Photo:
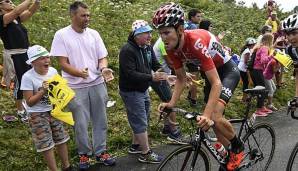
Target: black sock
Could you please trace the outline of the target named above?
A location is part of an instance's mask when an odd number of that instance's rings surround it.
[[[231,151],[237,153],[241,152],[242,150],[243,152],[244,147],[242,142],[236,137],[236,135],[230,140],[231,144]]]

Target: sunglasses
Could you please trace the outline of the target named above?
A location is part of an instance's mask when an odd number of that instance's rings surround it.
[[[4,2],[7,3],[11,3],[13,1],[9,0],[4,0],[0,2],[0,4],[3,4]]]

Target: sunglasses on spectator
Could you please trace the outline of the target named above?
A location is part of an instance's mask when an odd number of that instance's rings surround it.
[[[11,3],[11,0],[2,0],[4,1],[0,1],[0,5],[1,4],[5,3],[3,2],[7,3]]]

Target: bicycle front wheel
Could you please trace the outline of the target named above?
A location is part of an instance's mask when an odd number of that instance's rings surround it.
[[[297,143],[292,151],[287,165],[287,169],[285,170],[290,171],[294,171],[298,170],[298,155],[297,157],[298,149],[298,143]]]
[[[260,123],[253,126],[253,127],[244,137],[243,139],[245,147],[245,157],[243,163],[246,166],[243,168],[249,168],[246,170],[262,171],[266,171],[268,168],[272,160],[274,154],[276,141],[274,128],[268,124],[264,123]]]
[[[159,166],[157,170],[158,171],[187,171],[191,170],[198,171],[210,171],[210,162],[209,158],[205,149],[201,148],[198,153],[198,156],[195,163],[195,167],[193,169],[191,165],[195,152],[194,149],[195,148],[191,145],[186,145],[177,149],[168,155]]]

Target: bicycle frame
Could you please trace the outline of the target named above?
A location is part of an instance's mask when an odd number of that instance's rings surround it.
[[[199,150],[200,149],[202,145],[201,146],[202,142],[207,149],[212,155],[220,165],[224,169],[227,162],[226,158],[223,158],[217,151],[213,146],[211,142],[206,138],[205,133],[203,130],[202,132],[200,128],[197,128],[197,130],[195,134],[195,139],[189,143],[193,145],[194,149],[195,148],[190,170],[193,170],[195,167],[196,161],[198,156]],[[248,115],[252,104],[251,103],[253,96],[252,96],[247,99],[247,103],[246,107],[245,114],[244,118],[240,119],[233,119],[229,120],[231,124],[232,123],[241,123],[240,130],[238,134],[238,137],[241,137],[241,135],[244,128],[246,132],[252,130],[252,125],[251,127],[248,123]],[[188,161],[190,154],[189,154],[184,158],[186,159],[183,164],[183,168],[185,167],[186,163],[185,161]]]

